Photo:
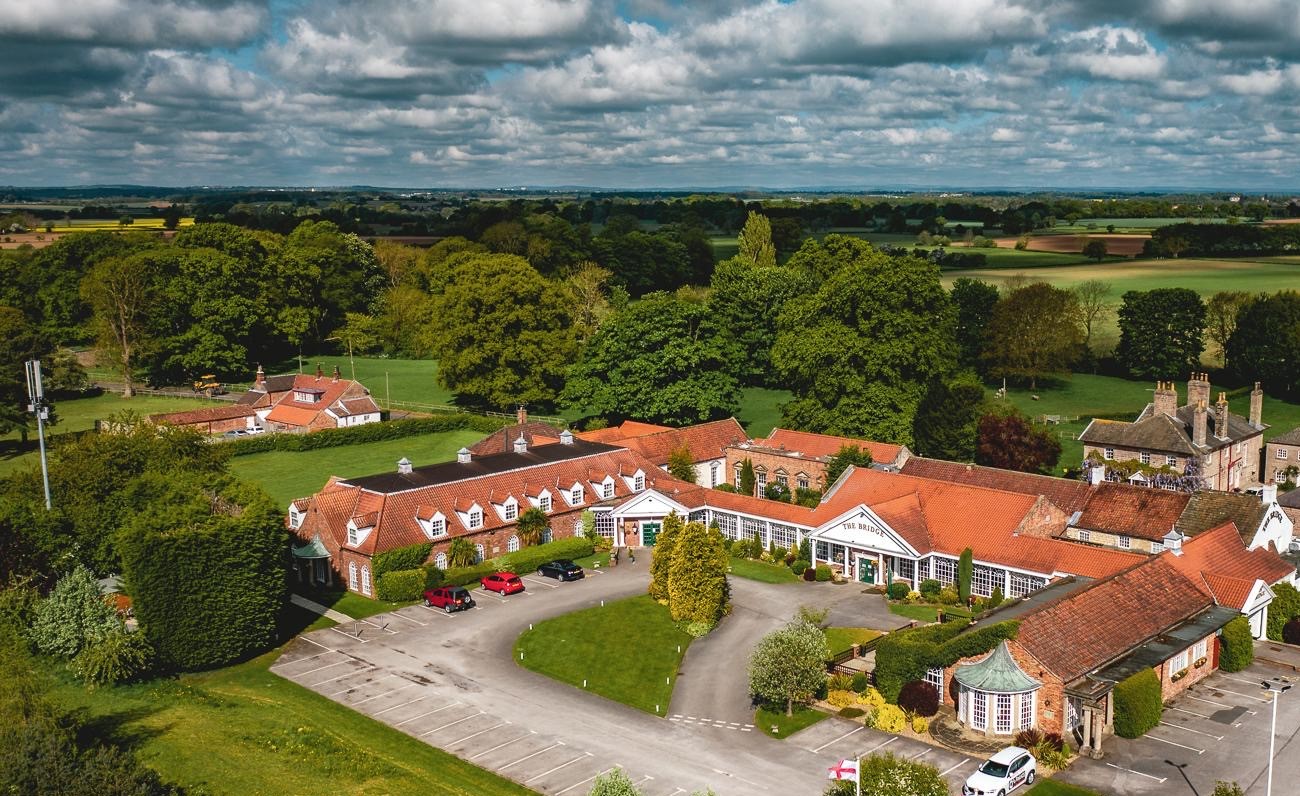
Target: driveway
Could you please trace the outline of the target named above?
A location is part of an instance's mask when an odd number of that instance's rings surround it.
[[[683,666],[678,692],[705,704],[691,722],[660,719],[522,669],[511,659],[514,640],[531,623],[646,591],[649,569],[639,564],[590,572],[586,580],[563,584],[529,575],[526,593],[505,598],[476,591],[478,609],[451,615],[417,606],[300,636],[272,667],[276,673],[446,751],[546,794],[582,796],[599,773],[622,766],[647,796],[675,796],[711,786],[717,794],[817,794],[824,788],[826,767],[835,763],[837,750],[770,739],[753,728],[745,687],[748,650],[762,632],[787,620],[801,604],[831,603],[862,625],[867,614],[851,604],[882,602],[853,588],[814,584],[767,585],[733,578],[735,611],[712,636],[693,644]]]
[[[1248,796],[1262,796],[1265,792],[1272,704],[1260,681],[1279,676],[1297,677],[1294,671],[1259,662],[1239,673],[1216,672],[1187,690],[1166,707],[1161,723],[1141,738],[1130,740],[1110,736],[1102,742],[1105,755],[1101,760],[1081,759],[1058,778],[1105,793],[1162,796],[1210,796],[1217,780],[1236,781]],[[1273,794],[1300,793],[1300,757],[1296,740],[1300,725],[1300,688],[1280,698],[1278,712]]]

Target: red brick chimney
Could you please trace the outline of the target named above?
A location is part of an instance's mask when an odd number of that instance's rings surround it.
[[[317,368],[316,366],[315,380],[319,382],[323,376],[323,372],[320,364],[318,363]]]
[[[1201,400],[1195,406],[1193,416],[1193,443],[1197,446],[1203,447],[1206,443],[1208,414],[1208,409],[1205,401]]]
[[[255,376],[255,388],[262,391],[266,391],[266,379],[264,369],[259,362]]]
[[[1211,398],[1211,388],[1207,373],[1192,373],[1188,382],[1188,405],[1195,407],[1199,401],[1204,401],[1208,408]]]
[[[1154,394],[1153,403],[1155,412],[1173,417],[1176,413],[1178,404],[1178,396],[1174,382],[1166,382],[1158,381]]]
[[[516,419],[518,425],[525,425],[528,421],[528,417],[526,407],[524,404],[518,404]]]
[[[1226,439],[1228,434],[1227,426],[1228,420],[1228,405],[1225,393],[1221,391],[1215,409],[1215,436],[1219,439]]]
[[[1260,382],[1255,382],[1254,388],[1250,394],[1249,423],[1253,427],[1257,429],[1262,428],[1262,407],[1263,393]]]
[[[332,382],[338,382],[340,379],[340,371],[337,365],[333,367]]]

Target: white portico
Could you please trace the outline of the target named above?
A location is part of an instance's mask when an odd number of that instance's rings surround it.
[[[810,535],[813,545],[813,564],[826,563],[839,567],[847,578],[867,584],[883,584],[890,580],[901,580],[909,582],[914,590],[918,587],[918,564],[924,556],[868,507],[862,505],[821,526]]]

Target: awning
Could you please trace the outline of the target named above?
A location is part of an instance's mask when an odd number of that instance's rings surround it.
[[[330,554],[321,541],[318,534],[307,544],[293,547],[292,550],[293,557],[301,559],[315,559],[330,558]]]
[[[1022,671],[1011,655],[1007,641],[1004,640],[982,661],[957,668],[954,673],[954,678],[963,686],[970,689],[990,693],[1014,694],[1037,690],[1043,685]]]

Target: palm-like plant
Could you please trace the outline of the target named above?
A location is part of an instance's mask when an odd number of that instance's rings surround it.
[[[517,533],[521,542],[525,546],[532,546],[540,543],[548,526],[548,519],[546,514],[538,508],[534,507],[524,512],[517,521]]]
[[[450,543],[447,552],[448,567],[463,567],[473,565],[477,556],[477,552],[475,546],[465,538],[457,538]]]

